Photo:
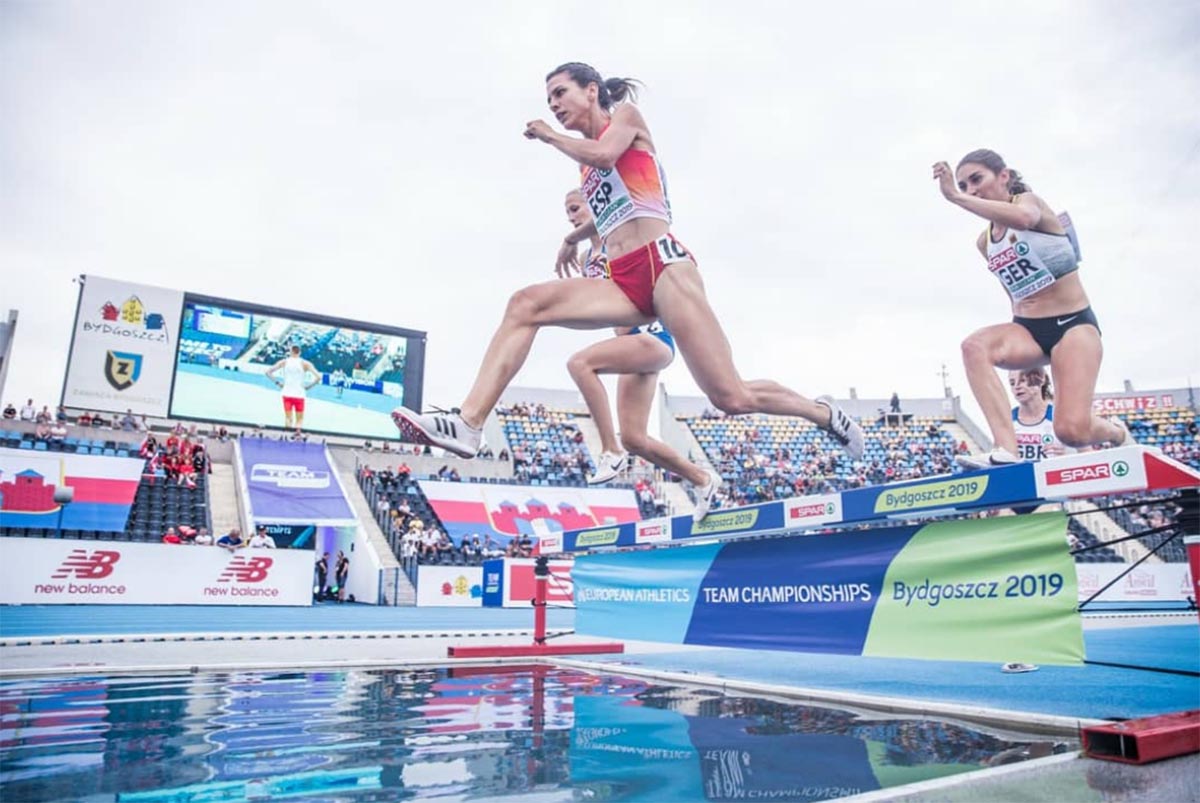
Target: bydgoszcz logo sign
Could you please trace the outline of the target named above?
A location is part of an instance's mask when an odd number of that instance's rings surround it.
[[[116,391],[123,391],[134,385],[140,377],[143,361],[143,355],[134,353],[109,350],[106,353],[104,371],[105,379]]]

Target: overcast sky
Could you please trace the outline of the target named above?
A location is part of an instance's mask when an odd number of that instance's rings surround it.
[[[57,403],[78,291],[71,278],[83,273],[429,331],[425,402],[450,406],[463,398],[509,293],[550,276],[557,245],[567,228],[561,198],[577,180],[577,167],[550,147],[521,137],[526,120],[546,117],[543,76],[561,61],[578,60],[646,82],[640,101],[669,178],[676,235],[693,250],[743,376],[777,378],[807,395],[940,396],[943,362],[956,392],[969,397],[957,345],[973,329],[1010,318],[1008,299],[973,247],[983,222],[940,198],[929,165],[983,146],[998,150],[1054,208],[1072,212],[1084,252],[1082,277],[1104,331],[1106,353],[1098,389],[1177,387],[1200,380],[1196,237],[1200,214],[1200,4],[1181,2],[831,3],[700,2],[215,2],[0,0],[0,310],[19,309],[20,321],[4,400]],[[568,388],[565,358],[596,335],[546,330],[517,384]],[[672,394],[698,392],[681,362],[663,376]]]

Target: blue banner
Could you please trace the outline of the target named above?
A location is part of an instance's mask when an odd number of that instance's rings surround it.
[[[356,517],[344,495],[324,445],[273,440],[261,438],[242,438],[239,443],[243,473],[248,491],[252,518],[263,521],[313,523],[336,521],[355,521]]]

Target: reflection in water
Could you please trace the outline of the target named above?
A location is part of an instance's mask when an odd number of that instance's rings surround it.
[[[292,672],[34,679],[0,683],[0,783],[5,801],[98,800],[187,803],[224,800],[374,801],[444,797],[513,797],[542,791],[560,799],[631,801],[720,800],[825,800],[1074,748],[1066,743],[1012,741],[949,722],[866,715],[841,709],[783,703],[549,667],[397,671]]]

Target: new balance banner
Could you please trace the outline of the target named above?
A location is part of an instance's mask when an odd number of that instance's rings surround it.
[[[61,528],[110,532],[124,532],[145,462],[141,459],[41,452],[16,449],[0,449],[0,527],[56,529],[59,525],[60,505],[53,500],[56,488],[68,486],[74,489],[73,501],[62,509]]]
[[[500,485],[420,480],[419,485],[451,537],[475,534],[491,534],[504,544],[513,536],[524,535],[539,536],[606,525],[618,525],[639,520],[638,502],[632,489],[582,488]]]
[[[351,522],[355,520],[354,512],[346,499],[324,445],[255,438],[243,438],[238,443],[243,474],[248,492],[252,519],[282,523],[308,523]]]
[[[216,546],[175,545],[37,538],[0,538],[0,548],[5,559],[0,564],[0,604],[176,604],[199,605],[310,605],[312,600],[312,554],[307,551],[244,548],[233,553]]]
[[[83,278],[63,394],[63,405],[75,408],[106,411],[120,414],[130,410],[136,415],[167,416],[183,299],[183,292],[150,286],[128,283],[90,275]]]
[[[950,660],[1017,661],[1072,665],[1083,661],[1083,640],[1078,612],[1075,567],[1066,544],[1066,517],[1060,513],[943,522],[830,535],[733,542],[654,551],[582,556],[573,569],[578,633],[605,637],[732,647]]]

